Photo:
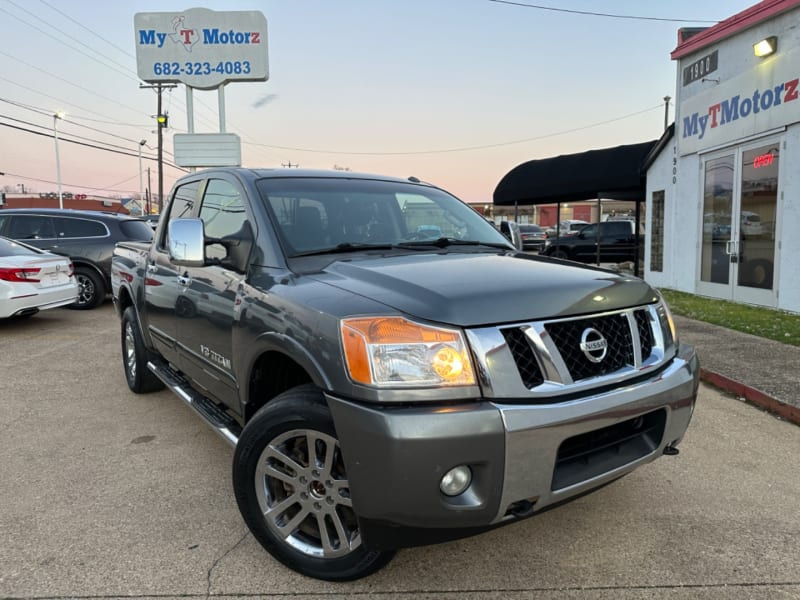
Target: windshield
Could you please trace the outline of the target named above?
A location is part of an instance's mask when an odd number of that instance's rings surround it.
[[[372,247],[408,247],[408,243],[421,243],[448,240],[508,247],[508,241],[477,212],[456,198],[438,189],[420,185],[363,179],[315,178],[270,178],[258,181],[258,187],[278,227],[285,253],[290,257],[336,249],[346,251],[368,249]]]

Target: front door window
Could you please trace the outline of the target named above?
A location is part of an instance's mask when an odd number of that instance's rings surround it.
[[[701,281],[728,285],[730,272],[728,250],[731,237],[732,210],[734,186],[734,155],[727,155],[719,158],[707,161],[705,169],[701,269]]]
[[[743,152],[742,157],[741,198],[739,214],[739,242],[738,285],[766,289],[773,289],[773,264],[775,253],[775,229],[778,188],[779,151],[778,143]]]

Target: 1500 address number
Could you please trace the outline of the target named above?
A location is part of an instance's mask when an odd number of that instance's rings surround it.
[[[229,75],[250,74],[251,70],[251,66],[249,61],[227,61],[220,62],[215,65],[209,62],[187,62],[183,63],[175,62],[157,62],[153,64],[153,73],[157,76],[172,76],[185,75],[194,76],[211,75],[212,73]]]

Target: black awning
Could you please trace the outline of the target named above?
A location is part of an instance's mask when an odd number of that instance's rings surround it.
[[[524,205],[569,202],[601,198],[627,200],[643,200],[645,195],[645,174],[642,170],[643,162],[658,141],[647,142],[529,161],[516,167],[503,177],[495,189],[493,200],[495,205]]]

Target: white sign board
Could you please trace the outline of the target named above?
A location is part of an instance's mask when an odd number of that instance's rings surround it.
[[[800,121],[800,52],[788,52],[776,56],[772,59],[731,79],[724,81],[681,103],[677,132],[679,139],[680,154],[684,155],[733,142],[743,138]]]
[[[175,134],[173,138],[175,163],[179,166],[187,167],[241,166],[241,146],[239,137],[235,134],[225,133],[195,133],[193,134]]]
[[[180,12],[135,13],[134,21],[138,75],[145,83],[180,82],[194,88],[213,89],[229,81],[264,81],[268,79],[267,23],[263,13],[256,11],[234,11],[218,12],[201,8],[195,8]]]

